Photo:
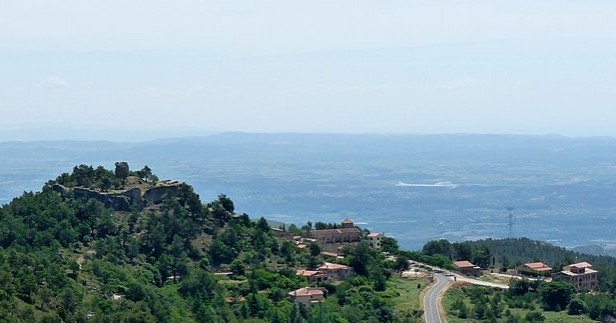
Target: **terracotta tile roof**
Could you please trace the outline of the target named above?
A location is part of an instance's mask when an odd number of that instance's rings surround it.
[[[580,262],[578,263],[577,263],[569,265],[569,267],[584,268],[589,268],[593,266],[590,263],[586,262]]]
[[[478,266],[476,266],[470,262],[465,260],[466,261],[457,261],[453,263],[456,267],[461,268],[474,268]]]
[[[343,220],[342,223],[348,223],[353,224],[353,220],[352,222],[351,220],[347,218]]]
[[[552,268],[541,262],[532,262],[534,263],[530,263],[524,264],[524,267],[537,271],[548,271],[552,270]]]

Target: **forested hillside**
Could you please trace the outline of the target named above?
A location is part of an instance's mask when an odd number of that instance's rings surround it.
[[[609,256],[602,256],[586,254],[573,251],[544,242],[522,238],[512,239],[490,239],[464,242],[460,245],[468,246],[472,249],[480,248],[484,247],[489,249],[493,255],[497,257],[496,262],[511,267],[522,265],[524,263],[534,261],[541,261],[556,268],[578,261],[586,261],[592,263],[594,267],[609,268],[616,267],[616,258]]]
[[[553,268],[546,276],[532,275],[523,279],[508,279],[509,288],[507,292],[498,291],[483,287],[470,287],[454,288],[445,299],[450,317],[454,317],[462,322],[480,321],[533,322],[545,320],[544,314],[554,322],[570,322],[611,319],[616,316],[616,257],[590,255],[576,252],[544,242],[522,238],[518,239],[490,239],[452,243],[446,240],[435,240],[427,242],[420,253],[412,253],[411,257],[443,267],[451,266],[452,261],[461,260],[468,260],[484,269],[482,277],[486,280],[495,279],[492,273],[510,273],[529,275],[521,266],[526,263],[542,262]],[[552,278],[549,273],[562,271],[563,267],[577,262],[589,262],[597,273],[598,280],[591,290],[578,290],[569,282],[557,277]],[[542,308],[543,314],[535,310]]]
[[[101,167],[81,165],[45,184],[39,192],[27,192],[0,207],[0,321],[15,322],[339,322],[374,321],[382,322],[417,321],[421,311],[394,311],[390,305],[397,292],[389,289],[390,267],[395,265],[364,242],[345,250],[346,258],[342,261],[355,270],[356,275],[347,280],[325,285],[328,297],[320,305],[309,308],[288,300],[289,292],[309,285],[306,279],[296,275],[295,268],[312,268],[324,263],[317,245],[301,249],[291,241],[276,237],[265,218],[254,221],[246,214],[235,214],[233,200],[222,194],[212,202],[204,204],[190,186],[184,183],[159,181],[147,166],[135,173],[116,168],[116,173]],[[135,190],[148,193],[161,187],[172,187],[163,196],[139,198]],[[118,199],[129,204],[130,210],[118,210]]]

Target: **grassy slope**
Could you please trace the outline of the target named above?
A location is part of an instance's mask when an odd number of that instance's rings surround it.
[[[411,309],[420,309],[420,293],[427,288],[430,284],[429,280],[425,278],[409,278],[411,279],[404,278],[392,277],[390,284],[391,288],[398,291],[400,295],[394,299],[394,309],[398,312],[407,312]],[[420,284],[420,288],[416,287]]]
[[[452,286],[446,293],[443,299],[443,304],[444,308],[447,313],[447,321],[450,323],[460,323],[473,322],[477,321],[471,318],[467,319],[461,319],[456,316],[458,315],[452,315],[449,310],[456,299],[462,298],[470,310],[472,305],[469,298],[465,296],[464,292],[457,286]],[[587,316],[571,316],[567,315],[566,311],[557,312],[543,311],[540,306],[535,306],[537,311],[541,311],[546,320],[543,322],[550,323],[589,322],[595,322]],[[531,310],[519,309],[510,309],[511,312],[519,315],[523,318]],[[507,318],[503,317],[498,320],[498,322],[505,322]],[[472,315],[469,309],[469,317]]]

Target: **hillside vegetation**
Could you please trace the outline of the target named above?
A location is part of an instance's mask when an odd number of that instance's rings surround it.
[[[489,273],[522,272],[522,265],[531,262],[543,262],[552,267],[554,272],[560,271],[569,264],[580,262],[590,262],[594,270],[598,271],[598,281],[592,291],[579,291],[569,282],[542,276],[508,280],[509,288],[507,292],[484,287],[457,285],[449,291],[445,299],[445,304],[452,322],[496,321],[501,322],[532,322],[545,320],[549,322],[574,322],[611,319],[616,316],[616,258],[579,253],[546,243],[525,238],[518,239],[490,239],[452,243],[446,240],[438,240],[430,241],[425,244],[421,253],[414,253],[415,259],[417,254],[433,263],[436,259],[447,266],[456,260],[468,260],[484,269],[484,279],[493,279]]]
[[[11,322],[327,322],[416,322],[422,314],[417,308],[396,309],[398,293],[392,286],[400,286],[389,281],[396,264],[363,242],[346,249],[344,262],[353,268],[357,275],[344,281],[324,284],[328,298],[318,306],[310,308],[288,300],[289,292],[309,285],[305,278],[296,276],[295,268],[313,268],[323,263],[318,246],[300,249],[291,241],[276,237],[264,217],[254,221],[246,214],[236,214],[232,199],[222,194],[205,205],[190,186],[184,183],[173,184],[177,189],[153,202],[135,195],[134,187],[144,191],[161,185],[158,179],[147,166],[138,172],[113,172],[104,168],[81,165],[45,184],[39,192],[26,192],[0,208],[0,321]],[[105,203],[111,196],[125,199],[131,210],[118,210]],[[82,197],[85,189],[98,198]]]

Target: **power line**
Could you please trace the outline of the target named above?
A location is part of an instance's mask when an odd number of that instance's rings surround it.
[[[508,219],[508,238],[513,238],[513,212],[514,208],[510,206],[511,207],[506,207]]]

